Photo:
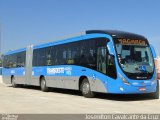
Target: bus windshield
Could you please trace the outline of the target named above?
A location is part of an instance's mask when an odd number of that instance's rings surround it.
[[[151,50],[148,43],[146,41],[140,40],[141,41],[137,40],[123,39],[117,39],[119,40],[115,40],[115,47],[117,52],[117,56],[118,58],[119,64],[122,69],[127,76],[133,79],[150,79],[148,78],[152,77],[154,68],[154,64]]]

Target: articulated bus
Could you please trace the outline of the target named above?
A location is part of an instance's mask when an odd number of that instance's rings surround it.
[[[85,97],[93,97],[97,93],[128,94],[148,94],[155,99],[159,99],[159,86],[157,78],[156,73],[153,54],[149,43],[147,39],[140,35],[132,33],[114,30],[88,30],[83,34],[76,37],[71,38],[34,46],[31,45],[23,49],[13,51],[9,51],[8,53],[4,54],[3,63],[3,82],[7,84],[12,84],[13,87],[17,87],[19,85],[27,85],[40,86],[42,91],[47,91],[50,87],[76,90],[80,90]]]

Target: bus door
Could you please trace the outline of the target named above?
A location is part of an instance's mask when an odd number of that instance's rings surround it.
[[[106,74],[106,46],[100,46],[102,47],[98,47],[97,56],[97,70],[102,73]]]
[[[106,74],[106,46],[99,46],[97,49],[97,71],[99,71],[101,73]],[[97,80],[96,81],[96,85],[95,83],[94,89],[98,92],[106,92],[106,90],[104,86],[103,82],[106,82],[103,80],[107,80],[105,79],[101,80],[103,79],[99,79]],[[96,78],[103,78],[100,76],[94,75],[98,77]]]
[[[27,47],[26,54],[26,61],[25,74],[25,84],[30,85],[31,85],[32,75],[32,64],[33,50],[33,46],[31,45]]]

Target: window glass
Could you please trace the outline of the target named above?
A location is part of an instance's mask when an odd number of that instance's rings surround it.
[[[103,47],[98,47],[98,50],[97,53],[98,51],[97,56],[97,70],[105,74],[106,74],[106,46],[101,46]]]
[[[127,40],[125,39],[120,39],[116,38],[118,39],[114,39],[114,41],[116,49],[117,54],[118,62],[120,66],[120,67],[127,76],[128,77],[131,79],[149,79],[153,76],[154,70],[154,60],[152,54],[152,52],[148,43],[146,39],[142,40],[136,40],[128,38]]]
[[[32,62],[33,66],[37,66],[37,54],[36,50],[33,50],[33,64]]]
[[[34,66],[53,65],[65,65],[70,64],[82,66],[97,70],[97,47],[100,46],[105,45],[106,42],[105,42],[100,38],[96,39],[88,39],[80,41],[74,42],[58,45],[57,45],[43,49],[37,49],[33,51],[33,64]],[[103,54],[105,54],[104,52],[103,50]],[[45,49],[45,53],[44,51]]]
[[[55,53],[54,57],[54,61],[55,65],[61,65],[66,64],[66,53],[65,52],[64,45],[56,45],[58,46],[54,46],[54,51],[53,52]]]
[[[117,78],[117,74],[115,61],[115,57],[112,55],[108,55],[107,58],[107,75],[112,78],[116,79]]]
[[[3,62],[3,66],[6,68],[14,68],[21,67],[25,67],[26,53],[27,52],[18,52],[20,53],[16,53],[11,55],[4,56]]]
[[[49,66],[53,64],[52,57],[51,59],[52,55],[51,57],[52,53],[51,54],[52,50],[52,47],[47,47],[46,50],[46,61],[45,59],[46,63],[46,66]]]
[[[45,66],[47,64],[46,59],[46,55],[45,51],[46,53],[45,48],[41,48],[39,49],[35,49],[33,52],[33,66]]]

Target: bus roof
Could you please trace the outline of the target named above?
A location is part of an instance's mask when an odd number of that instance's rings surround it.
[[[137,34],[129,32],[122,31],[116,30],[87,30],[86,33],[87,34],[101,33],[110,35],[111,36],[114,38],[125,38],[140,39],[146,39],[144,36]]]
[[[89,39],[99,37],[106,37],[107,36],[111,38],[111,36],[103,33],[88,34],[83,33],[85,34],[78,35],[80,36],[75,36],[68,38],[65,39],[65,38],[61,40],[54,41],[42,44],[36,45],[32,48],[35,49],[37,49],[45,47],[49,47],[50,46],[62,44],[66,43],[73,42],[81,40]]]
[[[106,34],[107,35],[108,35],[114,38],[125,38],[140,39],[147,39],[144,36],[133,33],[123,31],[115,30],[88,30],[83,34],[78,36],[72,37],[65,39],[51,42],[43,44],[37,45],[36,45],[33,47],[34,49],[41,48],[48,46],[50,46],[64,43],[69,42],[77,41],[74,39],[78,39],[79,37],[79,39],[83,38],[83,39],[87,38],[86,35],[92,37],[90,38],[95,37],[97,36],[97,38],[99,34],[101,37]],[[22,48],[24,49],[19,49],[11,51],[8,52],[3,55],[8,55],[13,54],[19,52],[26,51],[26,48]]]
[[[144,39],[142,40],[146,39],[144,36],[133,33],[123,31],[115,30],[87,30],[86,32],[81,35],[68,38],[61,40],[50,42],[51,43],[42,44],[34,46],[34,49],[42,48],[48,46],[56,45],[65,43],[69,42],[73,42],[78,40],[79,39],[86,39],[88,37],[93,37],[95,35],[97,38],[99,34],[100,36],[98,37],[102,36],[101,37],[106,34],[107,35],[108,35],[114,38],[125,38],[140,39]]]

